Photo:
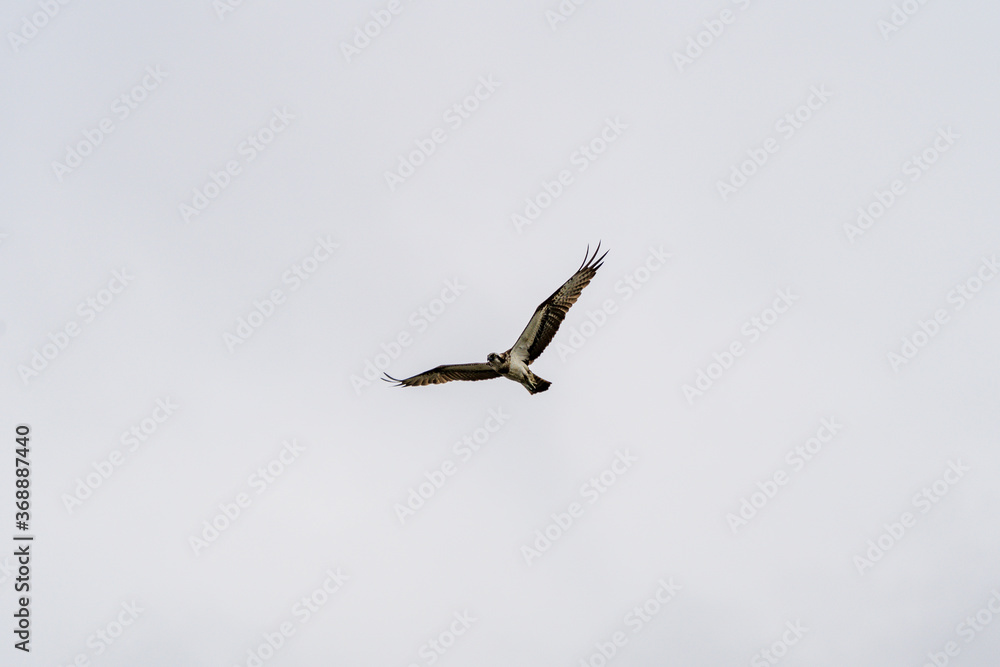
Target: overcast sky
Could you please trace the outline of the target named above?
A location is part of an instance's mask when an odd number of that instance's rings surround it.
[[[577,2],[189,2],[18,0],[3,7],[0,293],[2,460],[0,551],[0,664],[61,666],[506,665],[994,666],[1000,651],[1000,442],[998,103],[1000,9],[990,2]],[[506,380],[399,389],[375,379],[383,371],[404,378],[444,363],[475,362],[511,347],[537,305],[566,280],[598,242],[611,252],[532,371],[553,384],[537,396]],[[15,649],[16,576],[15,534],[30,541],[30,654]],[[23,531],[14,526],[16,427],[28,426],[30,518]]]

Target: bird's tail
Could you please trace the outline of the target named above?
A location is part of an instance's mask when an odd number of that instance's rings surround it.
[[[532,374],[529,381],[531,383],[525,386],[531,394],[543,392],[549,389],[551,382],[550,382]]]

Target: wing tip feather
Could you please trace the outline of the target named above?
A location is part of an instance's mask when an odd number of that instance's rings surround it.
[[[589,243],[585,254],[585,258],[578,270],[578,272],[585,269],[589,269],[596,272],[603,264],[603,260],[609,252],[608,248],[598,259],[598,255],[602,242],[600,240],[592,255],[589,249]]]
[[[404,381],[396,378],[384,372],[383,375],[385,377],[379,378],[384,381],[390,383],[396,383],[392,386],[405,386]]]

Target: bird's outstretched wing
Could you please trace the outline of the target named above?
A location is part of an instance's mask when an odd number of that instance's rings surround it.
[[[577,301],[584,287],[588,285],[602,264],[607,251],[599,257],[600,242],[591,256],[588,246],[584,261],[576,272],[555,292],[538,307],[524,330],[511,350],[512,354],[523,359],[529,364],[538,358],[553,338],[571,306]]]
[[[466,364],[442,365],[406,379],[397,379],[385,373],[384,381],[398,383],[394,386],[420,386],[444,383],[457,380],[474,381],[492,379],[501,376],[487,363],[469,363]]]

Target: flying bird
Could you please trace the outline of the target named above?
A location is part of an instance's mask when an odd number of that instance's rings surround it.
[[[587,248],[584,260],[579,268],[566,282],[547,299],[539,305],[523,331],[513,346],[505,352],[488,354],[486,362],[446,365],[442,365],[414,376],[401,380],[385,374],[384,381],[397,383],[395,386],[420,386],[444,383],[457,380],[475,381],[504,377],[521,384],[532,394],[546,391],[552,383],[532,373],[528,366],[538,358],[552,340],[570,307],[576,302],[582,291],[590,282],[602,264],[607,252],[597,258],[600,247],[600,242],[592,256]]]

